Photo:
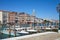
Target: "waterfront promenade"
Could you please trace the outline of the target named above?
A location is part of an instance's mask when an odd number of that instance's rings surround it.
[[[7,39],[2,39],[5,40],[58,40],[56,39],[60,38],[60,34],[56,32],[45,32],[43,33],[39,33],[30,35],[18,37],[9,38]]]

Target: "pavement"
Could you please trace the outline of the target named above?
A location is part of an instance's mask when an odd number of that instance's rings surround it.
[[[37,36],[25,39],[20,39],[23,40],[60,40],[59,37],[60,39],[60,34],[58,33],[51,33],[49,34],[48,34]]]
[[[39,33],[30,35],[19,37],[9,38],[4,40],[60,40],[59,37],[60,39],[60,33],[54,32],[46,32],[42,33]]]
[[[55,39],[58,40],[60,40],[60,38]]]

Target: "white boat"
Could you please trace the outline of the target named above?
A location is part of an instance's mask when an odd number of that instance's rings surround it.
[[[50,30],[52,29],[50,28],[45,28]]]
[[[2,33],[7,34],[9,35],[9,31],[3,30]],[[15,36],[13,35],[15,35],[14,32],[11,31],[11,35]],[[15,34],[18,36],[20,34]]]
[[[27,30],[27,32],[37,32],[37,30],[36,30],[30,29],[32,30]]]
[[[25,28],[14,28],[18,31],[19,30],[23,30]]]
[[[20,34],[29,34],[29,32],[27,32],[24,30],[21,31],[17,33]]]

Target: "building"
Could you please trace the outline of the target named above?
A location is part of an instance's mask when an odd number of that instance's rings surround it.
[[[34,17],[29,15],[30,14],[28,14],[24,12],[19,12],[21,13],[16,12],[4,11],[0,10],[0,20],[1,24],[13,23],[12,24],[14,23],[15,25],[16,23],[20,25],[20,24],[24,24],[27,25],[25,24],[29,25],[29,24],[34,22]]]
[[[27,26],[28,27],[28,26],[31,26],[32,27],[32,26],[36,26],[41,24],[44,24],[44,19],[43,20],[41,18],[37,18],[34,14],[35,13],[35,11],[33,11],[32,15],[30,15],[24,12],[20,12],[19,14],[18,12],[2,11],[2,10],[0,10],[0,22],[1,24],[7,24],[8,23],[16,24],[21,26],[22,25],[22,26]],[[51,20],[46,20],[51,22]],[[56,23],[55,21],[54,23]],[[29,25],[27,26],[27,25]],[[53,22],[53,21],[52,21]],[[36,25],[35,25],[36,24]]]
[[[13,22],[14,24],[17,19],[18,21],[17,16],[17,12],[9,12],[8,15],[8,22],[11,23]]]
[[[14,24],[12,23],[16,24],[16,23],[20,25],[20,24],[23,25],[21,24],[27,25],[25,24],[32,26],[32,23],[34,27],[35,25],[33,24],[36,24],[41,23],[41,19],[39,18],[37,18],[34,14],[35,12],[34,9],[32,15],[30,15],[24,12],[19,12],[21,13],[15,12],[4,11],[0,11],[0,17],[1,15],[0,20],[2,24],[5,23],[3,24],[10,23]],[[43,21],[43,20],[42,19],[42,21]]]
[[[9,12],[8,11],[4,11],[0,10],[0,20],[1,24],[6,24],[7,21],[8,23],[8,14]]]
[[[34,20],[31,20],[34,18],[28,14],[24,12],[20,12],[18,16],[18,22],[22,25],[23,23],[23,25],[28,27],[28,25],[29,27],[31,23],[32,24]]]

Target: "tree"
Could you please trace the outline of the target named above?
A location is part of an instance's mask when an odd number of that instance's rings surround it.
[[[46,26],[47,20],[44,20],[44,26]]]
[[[9,37],[11,37],[11,27],[10,29],[11,25],[10,27],[11,23],[7,23],[9,30],[8,29],[9,33]]]

